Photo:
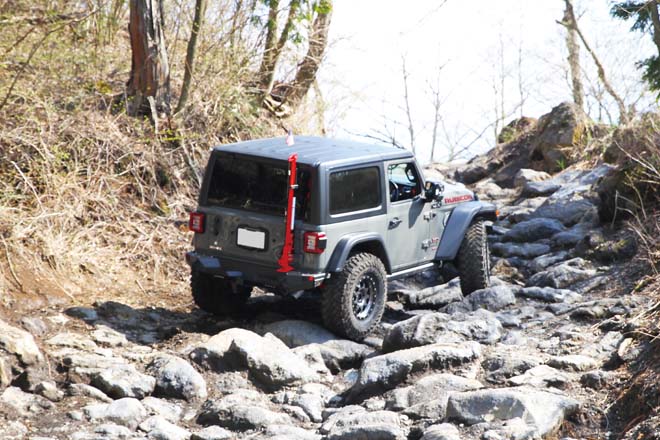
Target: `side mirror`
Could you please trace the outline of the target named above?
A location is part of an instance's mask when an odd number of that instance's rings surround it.
[[[443,198],[442,194],[444,191],[444,186],[441,184],[433,182],[426,182],[425,187],[425,198],[427,202],[435,201],[440,202]]]

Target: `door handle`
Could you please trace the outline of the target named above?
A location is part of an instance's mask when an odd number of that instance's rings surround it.
[[[389,228],[391,229],[395,228],[401,224],[402,222],[402,220],[400,218],[396,217],[389,221]]]

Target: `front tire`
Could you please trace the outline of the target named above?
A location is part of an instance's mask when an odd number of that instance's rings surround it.
[[[468,295],[477,290],[486,288],[490,286],[490,253],[487,238],[486,226],[484,220],[476,220],[468,227],[457,255],[457,263],[460,279],[461,288],[463,295]]]
[[[386,275],[385,267],[379,258],[369,253],[358,253],[349,258],[341,272],[333,275],[326,285],[322,298],[322,314],[325,325],[337,334],[356,341],[361,341],[368,335],[381,320],[383,313],[387,294]]]
[[[215,315],[230,315],[238,312],[245,304],[249,298],[252,289],[244,286],[240,286],[236,288],[236,292],[233,291],[231,284],[228,280],[217,278],[207,274],[192,270],[191,273],[191,289],[194,302],[201,309]]]

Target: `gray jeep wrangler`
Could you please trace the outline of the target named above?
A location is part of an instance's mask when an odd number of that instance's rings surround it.
[[[360,341],[380,322],[387,296],[387,281],[453,263],[459,275],[462,292],[466,295],[489,285],[490,259],[486,229],[497,216],[495,205],[478,201],[477,195],[460,185],[426,181],[413,155],[404,149],[314,137],[297,137],[294,145],[288,145],[284,138],[263,139],[220,146],[212,150],[199,197],[197,211],[190,214],[189,228],[194,232],[194,251],[185,254],[191,269],[191,284],[194,301],[202,309],[215,314],[232,313],[246,302],[255,285],[281,295],[312,289],[322,294],[322,314],[325,325],[336,333]]]

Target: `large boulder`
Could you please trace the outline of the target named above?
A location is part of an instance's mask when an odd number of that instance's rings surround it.
[[[349,401],[358,399],[393,388],[407,379],[410,374],[438,370],[445,370],[468,363],[476,361],[481,355],[481,347],[479,343],[473,342],[465,342],[457,344],[449,344],[439,343],[402,350],[370,358],[364,361],[359,371],[357,380],[346,396]]]
[[[501,237],[506,241],[523,242],[532,242],[551,237],[556,234],[565,230],[564,226],[559,220],[546,218],[537,218],[525,221],[516,224]]]
[[[421,378],[412,385],[396,389],[390,392],[387,398],[385,409],[399,411],[414,419],[419,419],[423,418],[435,420],[441,420],[445,417],[448,398],[452,392],[474,390],[484,387],[479,381],[445,373],[438,373]]]
[[[170,397],[188,400],[204,400],[207,396],[207,389],[206,382],[200,373],[198,373],[186,360],[173,356],[162,356],[153,360],[148,368],[156,379],[155,392],[158,396]]]
[[[535,427],[535,434],[540,437],[552,434],[559,428],[565,416],[573,413],[579,409],[579,402],[562,394],[534,389],[530,387],[522,386],[522,387],[479,390],[452,394],[449,398],[446,418],[470,425],[499,420],[505,421],[520,417],[527,425]]]
[[[3,352],[11,356],[15,356],[20,363],[25,366],[29,366],[39,364],[43,362],[44,358],[32,335],[26,331],[10,325],[4,321],[0,320],[0,354]]]
[[[204,403],[201,408],[196,422],[203,425],[218,425],[233,430],[263,429],[271,425],[278,424],[291,424],[291,419],[288,415],[276,412],[269,409],[263,397],[257,392],[244,391],[225,396],[218,400],[209,400]]]
[[[147,396],[153,392],[156,382],[154,377],[141,373],[131,364],[125,364],[106,369],[92,376],[92,385],[96,387],[109,396],[117,399],[124,398],[134,398],[141,399]]]
[[[540,159],[543,163],[543,169],[550,172],[558,171],[570,164],[572,157],[576,151],[585,141],[591,122],[589,118],[582,109],[573,103],[565,102],[552,109],[550,113],[543,116],[539,119],[531,151],[532,159]]]
[[[528,286],[549,287],[557,289],[563,289],[578,282],[590,279],[596,276],[597,272],[593,269],[588,268],[586,262],[578,257],[552,267],[544,271],[536,273],[528,281]]]
[[[97,423],[101,421],[109,421],[134,429],[146,418],[148,414],[146,409],[139,400],[132,398],[123,398],[108,404],[99,404],[89,405],[83,408],[83,412],[89,420]]]
[[[329,440],[351,440],[355,439],[368,440],[404,440],[406,437],[399,415],[390,411],[380,411],[368,412],[364,409],[353,407],[340,410],[329,416],[320,428],[320,432]]]
[[[416,316],[407,320],[399,322],[389,328],[383,340],[383,351],[389,352],[443,342],[456,342],[474,340],[486,343],[495,343],[501,336],[502,326],[493,314],[485,310],[477,310],[476,312],[458,313],[451,316],[443,313],[430,313]]]
[[[216,371],[225,371],[235,369],[247,368],[254,379],[267,387],[274,389],[289,385],[314,381],[319,379],[317,373],[307,365],[303,358],[298,356],[280,340],[271,334],[267,334],[263,337],[251,331],[235,328],[222,332],[212,337],[206,342],[195,348],[191,353],[191,358],[201,365]]]

